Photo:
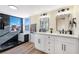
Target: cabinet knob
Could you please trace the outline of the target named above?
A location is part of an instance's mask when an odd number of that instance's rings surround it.
[[[40,43],[40,39],[38,39],[38,43]]]
[[[50,51],[50,49],[47,50]]]
[[[50,42],[47,43],[50,44]]]
[[[51,36],[47,37],[50,38],[50,37]]]

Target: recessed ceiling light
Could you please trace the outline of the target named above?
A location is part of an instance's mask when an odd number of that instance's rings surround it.
[[[12,5],[8,5],[11,9],[15,9],[16,11],[17,7],[13,5]]]

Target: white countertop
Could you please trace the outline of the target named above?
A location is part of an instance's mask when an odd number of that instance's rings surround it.
[[[38,34],[43,34],[50,35],[59,36],[68,37],[77,38],[78,39],[79,38],[78,35],[73,35],[65,34],[53,33],[49,33],[39,32],[35,32]]]

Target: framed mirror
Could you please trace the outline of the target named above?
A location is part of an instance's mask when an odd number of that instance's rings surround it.
[[[70,14],[62,14],[64,15],[60,15],[56,16],[56,30],[58,31],[62,31],[63,29],[67,31],[68,29],[69,31],[69,23],[72,18],[72,15]]]
[[[43,32],[47,32],[49,29],[49,17],[44,17],[40,18],[40,30],[38,31]]]

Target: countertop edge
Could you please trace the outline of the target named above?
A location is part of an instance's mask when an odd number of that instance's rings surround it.
[[[68,37],[79,39],[78,35],[75,35],[63,34],[51,33],[46,33],[40,32],[36,32],[32,34],[41,34],[50,35],[57,36]]]

